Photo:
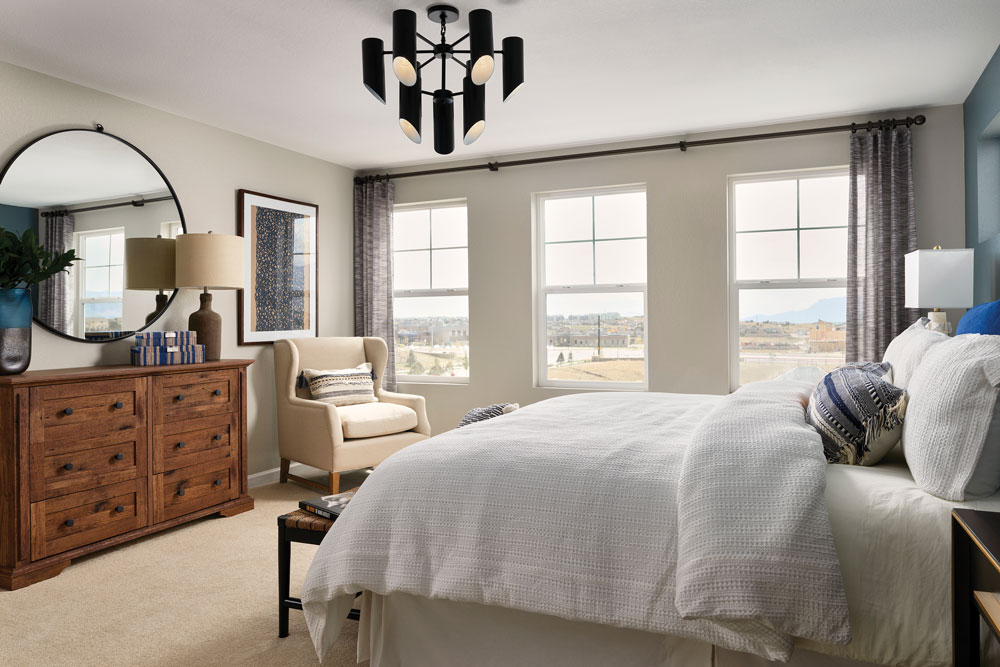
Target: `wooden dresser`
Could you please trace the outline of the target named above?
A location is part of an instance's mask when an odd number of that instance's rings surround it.
[[[253,508],[253,499],[247,495],[246,384],[248,360],[224,360],[199,364],[149,367],[115,366],[35,371],[0,379],[0,588],[17,589],[59,574],[74,558],[211,514],[230,516]]]

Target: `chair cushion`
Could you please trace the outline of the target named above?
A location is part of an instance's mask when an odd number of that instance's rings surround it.
[[[337,407],[345,438],[366,438],[399,433],[416,427],[418,421],[416,412],[408,407],[397,404],[382,402]]]

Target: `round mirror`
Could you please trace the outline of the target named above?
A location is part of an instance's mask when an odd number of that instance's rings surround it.
[[[36,323],[62,336],[88,342],[102,342],[126,338],[154,323],[165,311],[174,297],[174,240],[187,229],[175,191],[157,166],[135,146],[102,130],[61,130],[34,140],[15,155],[0,174],[0,226],[19,235],[31,229],[44,249],[60,253],[73,248],[80,259],[67,271],[32,287],[32,304]]]

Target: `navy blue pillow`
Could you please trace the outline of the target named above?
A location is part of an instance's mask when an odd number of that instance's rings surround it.
[[[1000,301],[977,305],[964,314],[957,325],[956,334],[975,334],[1000,335]]]

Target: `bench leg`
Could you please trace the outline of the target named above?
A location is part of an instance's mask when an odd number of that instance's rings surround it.
[[[279,638],[284,638],[288,636],[289,610],[284,601],[289,597],[290,579],[290,543],[286,537],[286,528],[280,524],[278,532],[278,590],[279,624]]]

